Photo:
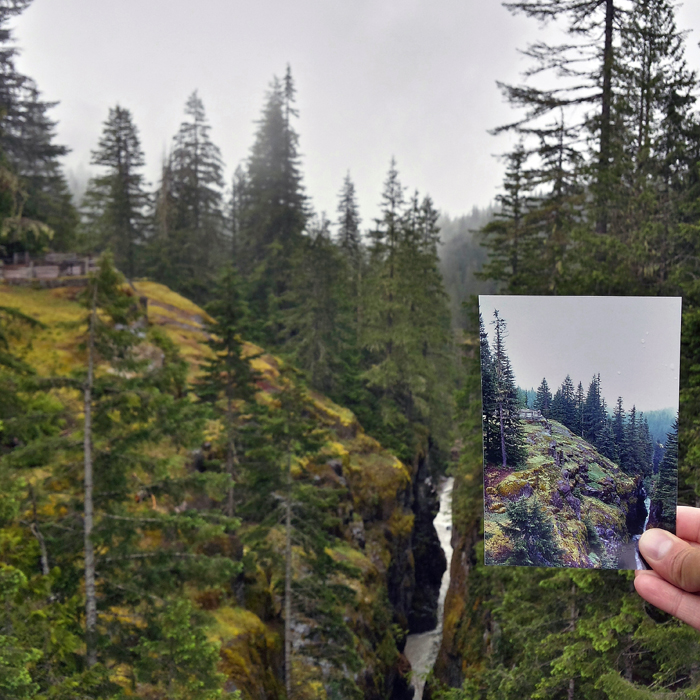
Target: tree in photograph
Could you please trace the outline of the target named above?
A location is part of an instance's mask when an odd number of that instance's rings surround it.
[[[480,356],[482,408],[482,423],[485,462],[497,463],[500,456],[500,423],[498,419],[496,404],[496,378],[491,351],[488,340],[488,334],[485,329],[482,317],[479,313]]]
[[[552,398],[549,416],[550,418],[559,422],[563,422],[564,416],[564,401],[561,386],[555,393]]]
[[[582,382],[579,382],[576,392],[575,399],[576,415],[576,428],[574,432],[583,438],[584,429],[583,425],[584,419],[584,407],[585,397]]]
[[[531,498],[522,498],[516,501],[508,502],[506,506],[506,513],[510,521],[509,527],[504,528],[514,542],[513,553],[507,562],[512,565],[529,566],[556,566],[562,564],[562,554],[556,542],[552,522],[536,497]]]
[[[612,423],[616,451],[618,455],[617,463],[622,466],[621,460],[625,459],[625,450],[626,448],[625,435],[626,415],[623,406],[623,401],[622,397],[618,397],[613,414]]]
[[[599,436],[605,427],[607,418],[606,411],[600,388],[600,374],[593,377],[589,385],[582,411],[583,437],[591,444],[596,445]]]
[[[576,399],[574,387],[571,377],[567,374],[561,388],[562,398],[562,423],[572,431],[576,432]]]
[[[663,457],[659,465],[658,480],[655,481],[651,495],[651,499],[648,528],[659,527],[674,532],[676,523],[676,505],[678,486],[678,420],[676,419],[671,431],[667,436]]]
[[[513,372],[505,348],[505,339],[507,335],[507,329],[505,320],[501,318],[497,310],[494,313],[494,338],[492,355],[495,381],[495,406],[499,429],[500,453],[501,466],[504,470],[509,465],[514,468],[523,462],[526,456],[524,445],[524,436],[518,415],[517,394]]]
[[[552,405],[552,395],[545,377],[541,383],[537,390],[534,406],[535,409],[541,411],[543,416],[548,419]]]
[[[129,279],[134,276],[139,265],[139,250],[145,240],[147,225],[146,213],[149,201],[141,171],[144,165],[144,156],[136,128],[129,110],[118,106],[110,108],[97,149],[92,154],[91,164],[99,166],[103,169],[103,174],[91,179],[82,204],[86,242],[95,251],[109,250],[113,253],[115,264]]]

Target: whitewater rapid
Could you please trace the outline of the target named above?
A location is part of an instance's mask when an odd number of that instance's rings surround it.
[[[438,491],[440,504],[438,513],[433,521],[442,548],[446,557],[447,568],[442,578],[438,601],[437,618],[438,622],[436,628],[427,632],[408,635],[404,652],[411,664],[412,670],[412,685],[415,690],[414,700],[422,700],[426,677],[434,665],[442,639],[444,602],[450,582],[450,566],[452,555],[451,537],[452,533],[452,499],[453,477],[441,481]]]

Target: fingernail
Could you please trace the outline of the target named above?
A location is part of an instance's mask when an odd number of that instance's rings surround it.
[[[639,541],[639,548],[642,555],[645,559],[656,561],[663,559],[673,546],[673,538],[664,530],[655,528],[644,532]]]

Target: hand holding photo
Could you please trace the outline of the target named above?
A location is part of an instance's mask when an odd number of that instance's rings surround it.
[[[654,297],[573,297],[479,296],[482,379],[485,525],[485,564],[620,569],[646,569],[636,544],[644,531],[655,526],[675,533],[677,490],[677,452],[681,298]]]

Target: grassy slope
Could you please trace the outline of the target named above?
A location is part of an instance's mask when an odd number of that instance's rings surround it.
[[[365,668],[358,682],[368,699],[385,696],[385,680],[408,668],[404,658],[398,653],[388,625],[378,619],[386,617],[388,569],[410,546],[414,518],[405,497],[412,478],[409,469],[364,432],[353,414],[317,394],[308,393],[309,410],[330,435],[319,462],[310,466],[323,484],[340,489],[345,541],[332,555],[350,562],[361,572],[359,579],[350,582],[357,592],[357,603],[344,612],[350,617]],[[20,340],[14,349],[42,375],[63,375],[85,364],[80,324],[86,313],[77,300],[81,290],[76,288],[38,289],[0,285],[0,306],[14,307],[44,323],[45,327]],[[244,697],[275,697],[280,689],[281,638],[275,620],[266,622],[252,612],[225,602],[212,602],[204,597],[199,602],[213,613],[209,636],[222,642],[221,667],[233,683],[244,692]],[[192,379],[209,351],[202,325],[206,315],[199,307],[158,283],[135,282],[135,295],[148,297],[148,323],[161,327],[189,362]],[[321,668],[315,659],[301,659],[296,673],[304,681],[298,697],[325,698]],[[260,399],[274,391],[281,363],[274,357],[263,353],[253,361],[264,377]],[[364,529],[365,546],[358,545],[357,528]],[[337,475],[337,460],[342,463],[342,476]],[[185,454],[175,461],[181,464],[190,458]],[[413,570],[404,573],[412,581]],[[250,346],[251,355],[260,349]],[[328,463],[335,460],[335,469]]]

